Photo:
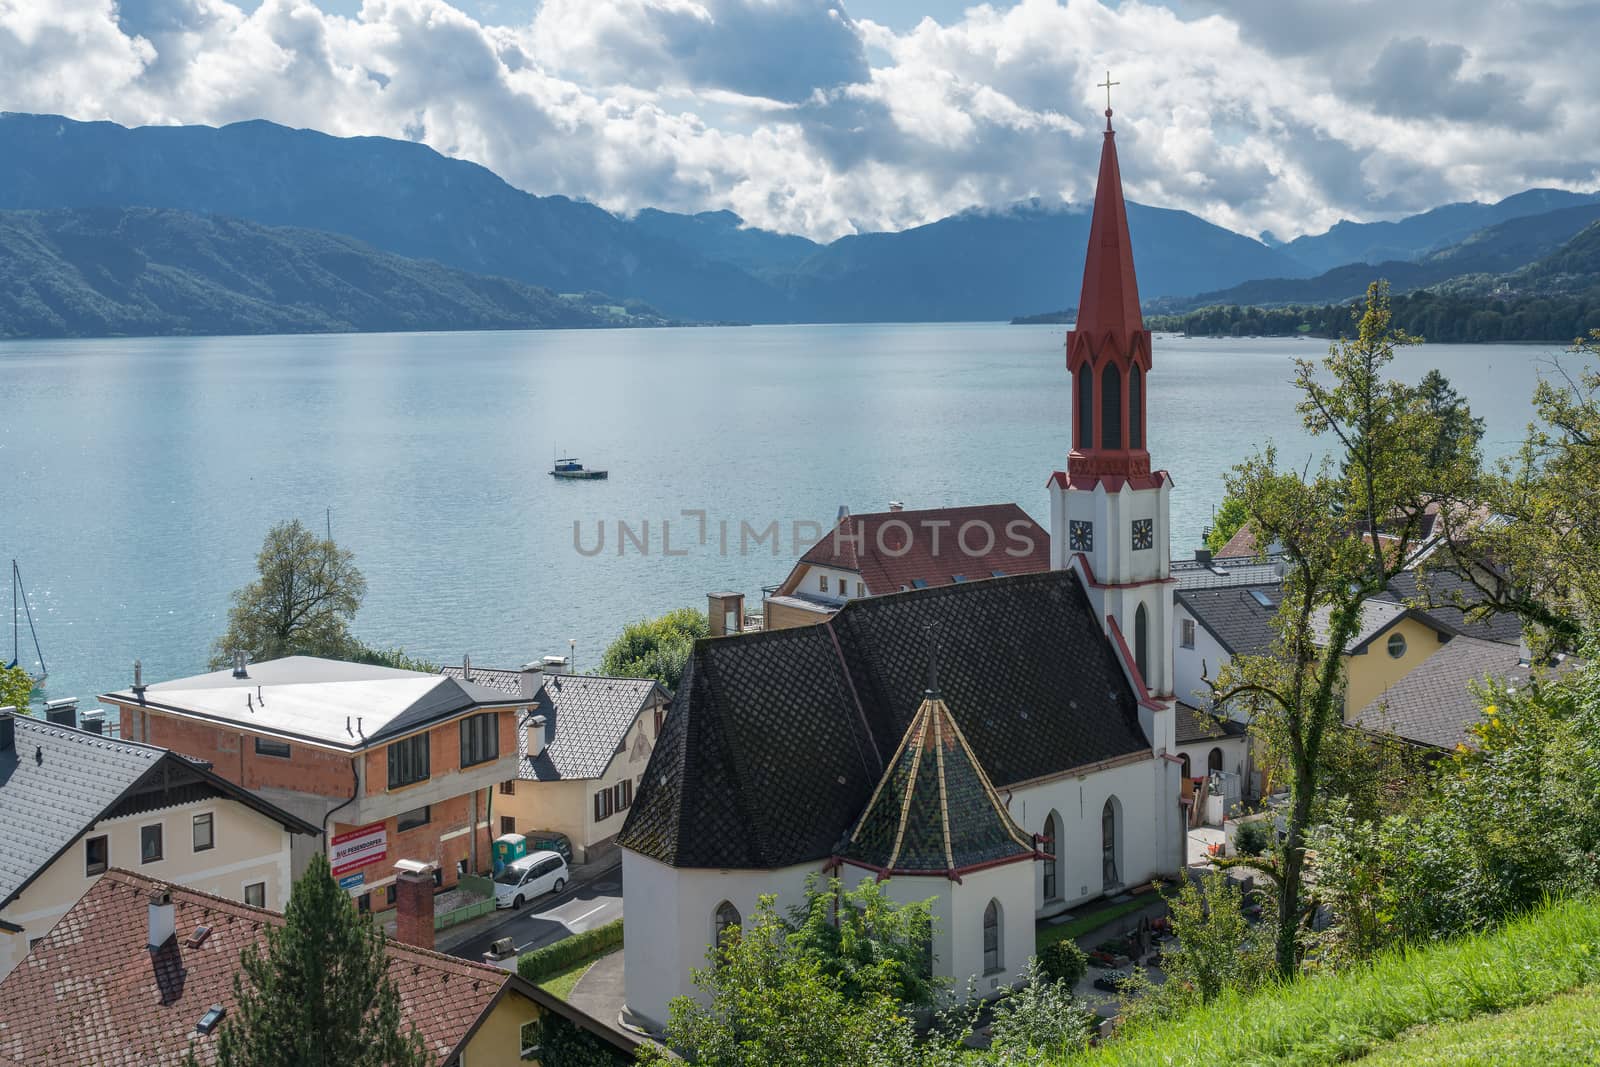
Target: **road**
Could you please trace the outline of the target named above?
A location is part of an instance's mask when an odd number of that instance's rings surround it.
[[[620,865],[588,884],[571,888],[528,904],[518,913],[508,909],[496,912],[499,920],[468,941],[450,949],[450,954],[480,962],[493,941],[510,936],[518,955],[623,917],[622,874]],[[507,970],[515,969],[516,954],[496,964]]]

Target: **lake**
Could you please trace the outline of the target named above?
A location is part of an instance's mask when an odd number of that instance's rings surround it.
[[[447,662],[509,667],[576,645],[578,669],[589,669],[624,622],[686,604],[703,608],[708,590],[741,589],[758,606],[760,586],[781,580],[796,555],[793,539],[831,524],[841,504],[855,511],[1010,501],[1048,522],[1047,478],[1070,444],[1062,327],[965,324],[0,342],[0,558],[20,561],[50,673],[47,697],[82,696],[129,685],[135,657],[153,682],[200,671],[224,624],[231,591],[252,579],[254,557],[270,524],[295,516],[353,550],[370,588],[355,629],[366,641]],[[1322,355],[1326,342],[1295,339],[1210,340],[1158,336],[1148,389],[1151,455],[1173,474],[1173,556],[1189,554],[1207,524],[1227,469],[1270,438],[1297,464],[1315,451],[1295,417],[1291,357]],[[1513,450],[1530,415],[1533,381],[1559,346],[1426,346],[1402,352],[1394,373],[1411,381],[1438,365],[1488,422],[1486,453]],[[558,482],[546,473],[558,452],[611,471],[608,481]],[[741,523],[761,532],[777,521],[782,537],[739,551]],[[649,552],[617,551],[619,521],[641,540],[647,520]]]

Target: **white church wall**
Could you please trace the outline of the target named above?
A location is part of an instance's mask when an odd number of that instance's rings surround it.
[[[803,898],[806,877],[820,869],[820,862],[771,870],[740,870],[678,869],[623,848],[623,882],[630,911],[638,918],[630,924],[624,943],[625,996],[628,1010],[658,1028],[666,1022],[672,997],[698,994],[690,979],[692,969],[706,966],[706,953],[714,937],[716,910],[724,900],[739,910],[742,926],[749,923],[763,894],[777,894],[780,912]]]
[[[967,873],[952,889],[952,914],[950,971],[957,990],[965,990],[969,977],[975,977],[979,995],[989,996],[1019,981],[1035,948],[1032,873],[1033,861],[1023,861]],[[999,969],[991,970],[984,968],[984,917],[990,901],[997,902],[999,911],[1000,945]]]

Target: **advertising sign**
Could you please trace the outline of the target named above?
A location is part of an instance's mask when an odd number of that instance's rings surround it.
[[[365,877],[364,872],[358,871],[358,872],[339,878],[338,884],[341,889],[347,891],[353,891],[362,887],[365,881]]]
[[[338,878],[358,869],[385,860],[387,852],[385,824],[380,822],[349,830],[333,836],[331,843],[330,863],[333,875]]]

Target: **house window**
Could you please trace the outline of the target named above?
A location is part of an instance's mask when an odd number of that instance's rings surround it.
[[[429,734],[422,733],[390,745],[387,750],[388,770],[388,789],[394,789],[425,780],[430,777],[430,755]]]
[[[141,863],[146,864],[163,860],[163,829],[161,823],[142,827],[140,831],[141,851]]]
[[[659,739],[661,732],[665,710],[663,705],[657,704],[653,710],[654,726],[654,736]]]
[[[858,581],[856,584],[856,596],[861,597],[865,595],[863,582]]]
[[[402,832],[425,825],[431,820],[431,804],[403,812],[397,816],[397,832]]]
[[[1053,901],[1059,897],[1058,878],[1058,842],[1060,838],[1060,819],[1053,811],[1047,818],[1044,829],[1044,839],[1041,850],[1045,857],[1043,864],[1043,897],[1045,901]]]
[[[462,719],[461,727],[460,766],[464,768],[498,758],[498,713],[484,713]]]
[[[265,882],[255,882],[244,886],[244,903],[250,906],[261,908],[266,908]]]
[[[1219,747],[1214,747],[1210,752],[1208,756],[1208,772],[1221,772],[1223,769],[1224,757],[1223,750]]]
[[[824,574],[819,575],[819,590],[822,592],[827,592],[829,588],[828,577]]]
[[[515,780],[506,780],[499,783],[499,794],[506,796],[515,796]]]
[[[1000,907],[997,900],[992,898],[985,910],[983,918],[983,964],[985,974],[994,974],[1002,969],[1000,917]]]
[[[1183,648],[1193,648],[1195,641],[1195,622],[1191,619],[1182,619],[1180,622],[1180,643]]]
[[[515,834],[516,832],[515,818],[511,816],[502,816],[500,819],[500,835]]]
[[[214,840],[213,817],[212,813],[205,813],[194,816],[192,829],[193,851],[198,852],[209,850],[214,847]]]
[[[1396,633],[1389,637],[1387,643],[1387,652],[1390,657],[1396,659],[1403,658],[1407,648],[1406,639],[1402,634]]]
[[[741,929],[741,916],[737,908],[725,900],[718,905],[714,913],[714,944],[719,947],[723,946],[732,931],[732,936],[736,937]]]
[[[291,749],[289,743],[282,741],[264,738],[256,737],[254,741],[254,747],[257,755],[279,758],[291,758]]]
[[[542,1054],[542,1036],[543,1028],[541,1019],[536,1019],[520,1024],[520,1059],[525,1060],[532,1060],[539,1059]]]
[[[595,821],[601,821],[610,816],[631,806],[633,795],[633,781],[629,779],[595,793]]]
[[[98,836],[85,839],[85,876],[95,876],[103,873],[107,870],[109,859],[108,840],[106,836]]]

